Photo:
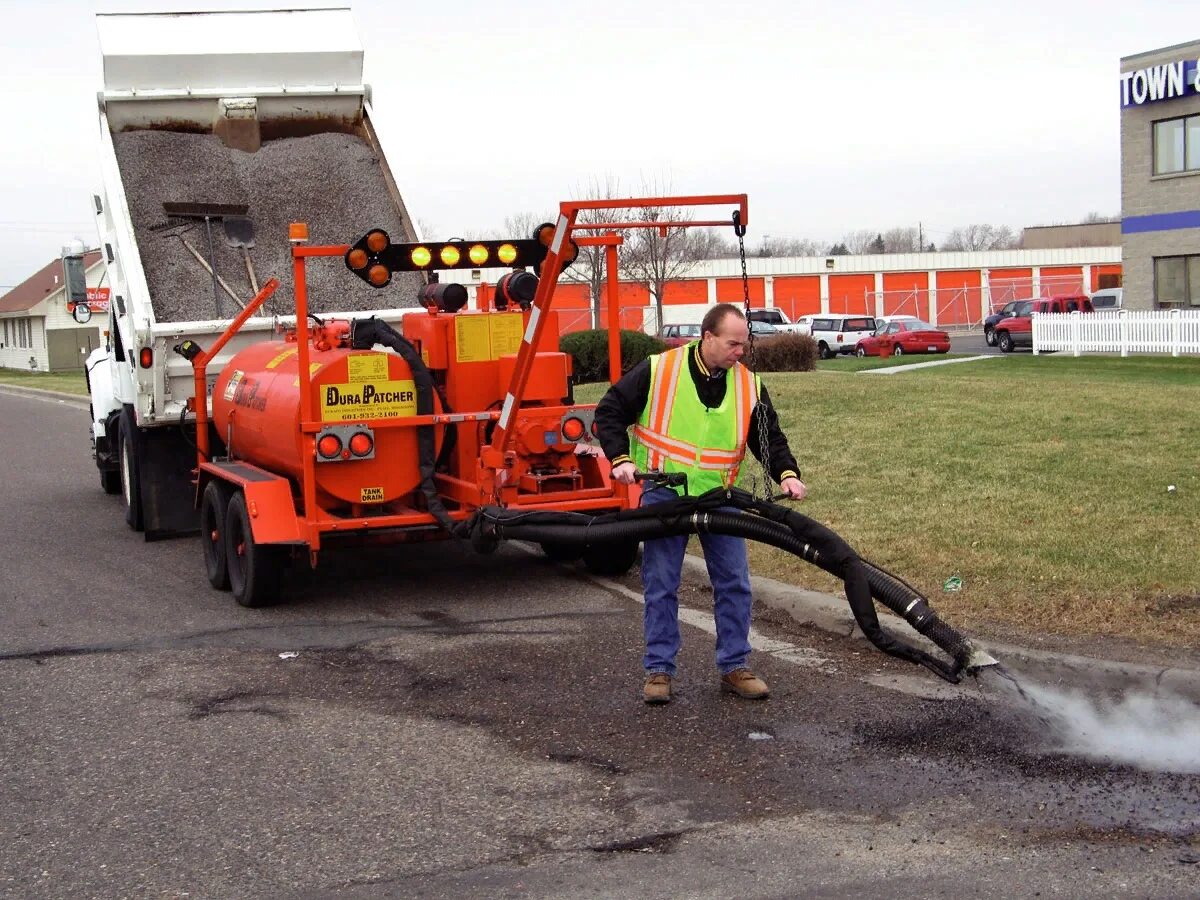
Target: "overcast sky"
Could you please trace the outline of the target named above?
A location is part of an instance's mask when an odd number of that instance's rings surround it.
[[[542,3],[362,1],[351,3],[366,53],[366,80],[373,85],[375,110],[401,142],[387,150],[411,213],[441,235],[498,228],[508,214],[549,211],[597,178],[614,177],[629,196],[655,181],[681,193],[749,193],[752,241],[767,235],[832,241],[848,230],[921,224],[935,243],[956,225],[982,221],[1019,227],[1077,220],[1090,212],[1120,213],[1118,72],[1120,57],[1200,37],[1192,3],[1022,0],[991,4],[849,0],[822,3],[641,0]],[[232,2],[0,2],[0,286],[11,286],[53,258],[73,235],[96,244],[88,200],[98,189],[95,95],[101,84],[94,12],[270,7],[270,3]],[[468,98],[492,98],[486,112],[465,112]]]

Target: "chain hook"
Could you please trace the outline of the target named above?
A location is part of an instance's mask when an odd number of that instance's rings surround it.
[[[732,220],[735,234],[740,238],[744,237],[746,233],[746,226],[742,223],[740,210],[734,210],[732,214]]]

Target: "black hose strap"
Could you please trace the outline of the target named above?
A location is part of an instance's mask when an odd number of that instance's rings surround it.
[[[435,411],[433,399],[435,387],[433,376],[414,346],[387,323],[374,317],[353,320],[351,332],[351,348],[356,349],[369,349],[377,343],[392,349],[408,363],[413,376],[417,394],[417,415],[432,415]],[[437,457],[435,427],[431,425],[417,426],[419,471],[421,476],[420,489],[426,500],[427,508],[443,528],[453,533],[454,524],[441,501],[434,480]]]

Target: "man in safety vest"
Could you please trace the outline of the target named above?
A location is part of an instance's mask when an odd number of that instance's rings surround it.
[[[689,495],[695,496],[717,487],[733,486],[747,448],[764,463],[785,494],[801,500],[807,491],[763,384],[740,360],[748,345],[750,331],[741,309],[725,302],[710,309],[702,321],[700,340],[650,357],[637,365],[611,387],[595,409],[597,435],[617,481],[631,485],[639,471],[657,470],[687,474]],[[700,539],[713,591],[717,637],[716,658],[722,689],[748,699],[765,699],[770,694],[767,684],[747,668],[752,601],[745,541],[741,537],[702,533]],[[687,541],[686,535],[644,541],[642,571],[645,601],[644,701],[653,704],[669,703],[680,642],[677,595]],[[642,506],[678,499],[676,491],[657,485],[642,494]]]

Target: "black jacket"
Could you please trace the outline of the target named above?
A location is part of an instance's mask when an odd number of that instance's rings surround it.
[[[630,461],[628,428],[637,423],[649,399],[650,381],[650,362],[645,360],[635,366],[610,388],[595,409],[597,437],[605,454],[613,466]],[[787,476],[799,477],[799,469],[779,424],[777,414],[770,401],[765,384],[762,384],[759,402],[751,416],[747,447],[756,458],[763,460],[759,437],[759,415],[766,415],[770,475],[778,482]],[[708,408],[715,408],[723,401],[728,381],[725,370],[707,370],[699,356],[699,343],[691,343],[688,358],[690,375],[700,401]]]

